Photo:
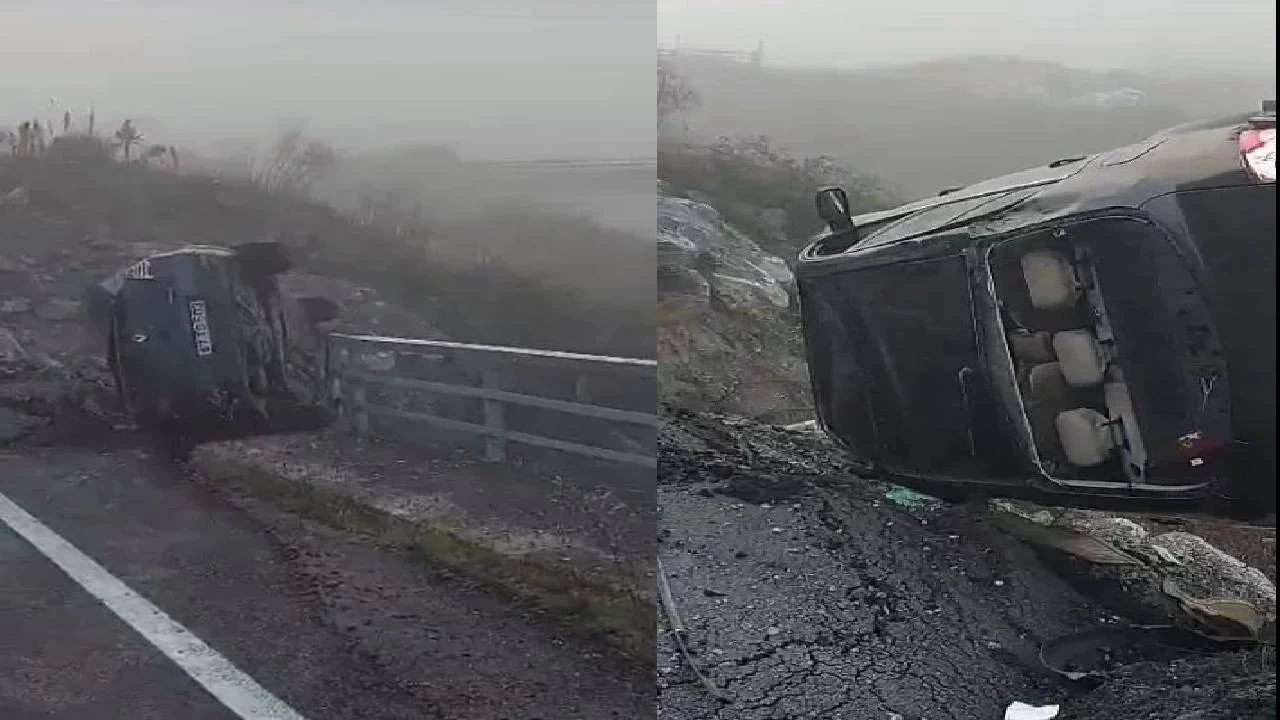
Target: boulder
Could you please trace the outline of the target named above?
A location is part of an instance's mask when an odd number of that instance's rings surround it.
[[[691,199],[660,196],[657,202],[657,263],[660,271],[672,272],[677,268],[696,270],[707,282],[712,293],[732,310],[751,311],[762,308],[785,308],[789,306],[794,278],[785,261],[762,250],[757,243],[725,222],[714,208]]]
[[[664,400],[678,406],[716,409],[773,421],[775,413],[809,406],[809,388],[797,318],[792,308],[794,278],[785,261],[763,250],[757,242],[725,222],[717,210],[696,199],[659,195],[657,202],[657,255],[659,382]]]

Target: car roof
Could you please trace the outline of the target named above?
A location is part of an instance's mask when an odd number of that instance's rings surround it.
[[[974,235],[1011,231],[1061,217],[1107,208],[1136,208],[1155,197],[1182,190],[1236,185],[1250,181],[1237,143],[1240,132],[1249,128],[1257,112],[1182,125],[1164,130],[1134,144],[1094,155],[1063,159],[1050,164],[991,179],[888,210],[855,216],[852,222],[866,238],[843,253],[812,257],[817,259],[864,252],[869,249],[965,227]],[[811,257],[812,244],[802,255]]]
[[[191,245],[173,250],[158,253],[147,256],[147,259],[152,259],[185,255],[207,255],[225,257],[230,257],[235,255],[234,250],[226,247],[210,245]]]

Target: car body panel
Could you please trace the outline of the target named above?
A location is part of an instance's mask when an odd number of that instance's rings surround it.
[[[853,218],[859,241],[850,246],[825,233],[802,251],[796,271],[818,414],[824,428],[853,452],[904,478],[1032,490],[1046,497],[1093,495],[1120,499],[1202,501],[1208,491],[1237,503],[1258,502],[1274,511],[1274,482],[1267,493],[1252,479],[1274,470],[1274,183],[1260,184],[1244,165],[1236,142],[1252,116],[1241,116],[1171,129],[1128,147],[988,181],[896,209]],[[1232,479],[1208,482],[1203,458],[1194,458],[1196,472],[1167,474],[1158,481],[1110,479],[1061,487],[1036,455],[1021,410],[989,262],[1002,245],[1048,232],[1071,234],[1099,260],[1108,309],[1114,304],[1123,352],[1117,361],[1132,386],[1133,401],[1157,452],[1153,464],[1184,462],[1173,442],[1200,433],[1187,427],[1198,424],[1233,441]],[[1225,360],[1195,356],[1188,332],[1202,330],[1224,349]],[[911,356],[903,334],[917,339],[920,355]],[[961,393],[955,374],[963,372],[972,380]],[[905,442],[903,431],[931,436]],[[916,379],[920,387],[903,390],[904,378]],[[1203,391],[1205,377],[1222,385]]]
[[[124,405],[142,424],[179,427],[224,438],[266,432],[275,420],[308,408],[323,410],[323,379],[313,370],[322,363],[306,354],[319,352],[321,343],[315,342],[302,314],[282,295],[274,275],[251,272],[240,263],[234,249],[211,246],[193,246],[144,258],[91,289],[91,309],[98,325],[106,335],[109,357]],[[308,372],[290,374],[290,368],[302,368]]]

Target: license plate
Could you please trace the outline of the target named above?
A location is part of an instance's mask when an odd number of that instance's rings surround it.
[[[196,300],[189,303],[191,323],[197,355],[205,356],[213,354],[213,344],[207,316],[206,305],[204,301]]]

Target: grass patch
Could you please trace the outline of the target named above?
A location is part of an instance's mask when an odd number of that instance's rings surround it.
[[[252,495],[290,512],[378,543],[392,544],[407,549],[411,558],[426,565],[444,568],[479,582],[494,593],[514,601],[532,603],[578,625],[589,636],[635,660],[653,663],[656,638],[655,607],[637,585],[639,578],[601,569],[589,572],[572,564],[506,555],[443,528],[407,520],[368,505],[344,493],[282,475],[249,460],[197,454],[193,462],[202,473],[220,483],[233,482]]]

